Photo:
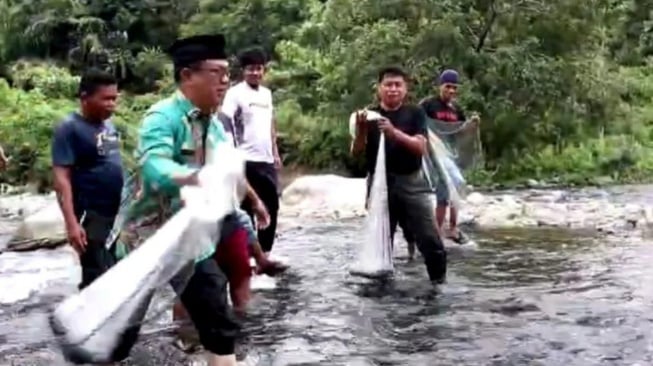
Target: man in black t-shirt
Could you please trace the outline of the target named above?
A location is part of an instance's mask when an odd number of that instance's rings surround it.
[[[390,67],[380,70],[378,80],[379,105],[369,109],[380,113],[385,118],[377,122],[368,122],[366,114],[362,112],[357,115],[356,126],[356,135],[352,144],[352,154],[365,153],[367,170],[371,177],[374,173],[381,132],[385,137],[386,167],[389,201],[391,233],[393,237],[398,223],[405,232],[412,233],[417,247],[423,255],[429,277],[433,282],[440,283],[444,281],[446,274],[446,253],[441,240],[433,225],[434,220],[432,207],[428,195],[428,185],[421,172],[422,158],[427,151],[426,124],[424,112],[418,106],[403,104],[407,91],[407,75],[399,68]]]
[[[421,100],[420,105],[428,117],[432,119],[444,122],[456,123],[466,121],[466,117],[462,108],[455,102],[459,81],[459,76],[457,72],[453,70],[444,70],[439,77],[439,95]],[[449,191],[443,179],[438,179],[436,186],[437,205],[436,210],[436,219],[439,230],[444,233],[443,226],[449,204]],[[457,228],[457,220],[458,212],[452,205],[449,212],[449,230],[445,236],[460,244],[465,244],[468,240],[462,231]],[[470,123],[464,129],[474,127],[479,123],[479,118],[477,114],[473,114],[470,119]],[[446,143],[455,144],[455,134],[445,136],[438,136]]]

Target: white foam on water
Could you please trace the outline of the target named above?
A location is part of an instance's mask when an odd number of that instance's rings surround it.
[[[75,281],[79,280],[80,271],[75,254],[69,247],[55,250],[43,250],[26,253],[6,252],[0,255],[0,293],[0,304],[10,304],[29,299],[32,294],[43,292],[53,285],[75,286]]]
[[[251,280],[251,290],[272,290],[276,288],[276,279],[272,277],[265,275],[254,275]]]

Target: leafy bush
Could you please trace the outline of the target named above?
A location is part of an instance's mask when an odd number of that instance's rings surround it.
[[[55,98],[44,94],[40,88],[27,91],[10,87],[6,81],[0,79],[0,141],[7,155],[13,158],[7,170],[0,175],[0,182],[16,185],[24,184],[29,182],[34,183],[41,189],[48,189],[52,184],[51,171],[51,141],[54,128],[59,121],[69,113],[77,109],[77,103],[72,99]],[[133,165],[133,159],[131,155],[135,147],[135,125],[139,122],[143,109],[142,104],[146,101],[140,101],[141,97],[136,98],[128,98],[114,117],[114,121],[123,136],[122,147],[123,156],[128,167]]]
[[[48,97],[57,98],[71,99],[76,96],[80,77],[72,75],[66,68],[59,67],[50,63],[39,61],[20,60],[9,67],[10,72],[9,76],[15,87],[20,88],[26,91],[37,90],[44,95]]]

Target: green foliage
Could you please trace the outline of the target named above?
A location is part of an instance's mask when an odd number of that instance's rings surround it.
[[[18,61],[11,66],[9,77],[13,81],[13,86],[27,91],[32,90],[37,90],[47,97],[56,98],[72,99],[76,96],[79,83],[79,78],[70,74],[65,68],[58,67],[48,63],[42,62]]]
[[[623,181],[648,179],[652,173],[653,103],[653,2],[642,0],[536,0],[518,1],[496,0],[230,0],[138,0],[132,1],[0,0],[0,60],[4,66],[3,73],[20,91],[2,86],[0,143],[23,160],[2,177],[9,181],[43,180],[48,167],[48,143],[55,121],[76,106],[71,100],[77,81],[65,69],[77,74],[88,65],[112,69],[119,76],[126,91],[116,119],[123,133],[129,158],[135,127],[143,111],[162,94],[174,90],[169,62],[162,51],[178,36],[221,31],[227,35],[230,53],[256,44],[273,55],[266,81],[274,91],[281,146],[287,163],[323,169],[346,169],[358,175],[362,163],[350,157],[346,122],[351,111],[374,102],[376,71],[382,66],[399,63],[412,73],[410,100],[416,101],[435,92],[433,80],[443,68],[457,68],[463,77],[459,100],[466,110],[480,112],[485,168],[468,173],[472,183],[520,182],[529,178],[576,183],[592,182],[594,176]]]
[[[76,102],[70,98],[62,98],[45,94],[38,87],[28,92],[10,87],[4,80],[0,80],[0,120],[2,124],[0,130],[0,140],[7,155],[12,157],[12,161],[5,172],[0,176],[0,182],[17,185],[29,182],[35,183],[40,189],[47,189],[51,187],[51,152],[50,147],[54,128],[67,114],[77,110]],[[134,98],[130,98],[123,104],[114,118],[114,122],[121,133],[123,139],[122,144],[123,158],[129,168],[134,164],[132,153],[135,147],[136,126],[143,112],[152,102],[152,95]]]

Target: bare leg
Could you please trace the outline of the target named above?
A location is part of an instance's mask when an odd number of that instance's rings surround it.
[[[443,228],[444,223],[446,216],[447,210],[447,206],[448,205],[439,203],[436,207],[436,213],[435,211],[436,221],[437,226],[441,231]]]
[[[178,323],[176,331],[178,338],[176,344],[183,352],[192,352],[199,344],[199,337],[195,328],[190,321],[190,317],[189,315],[180,301],[176,301],[173,307],[173,322]]]
[[[239,281],[233,281],[230,284],[230,294],[233,306],[235,313],[240,316],[244,316],[246,312],[247,305],[251,297],[251,277],[248,276],[237,280]]]
[[[456,208],[454,206],[450,206],[449,217],[449,226],[451,233],[453,236],[457,236],[457,217],[458,213]]]
[[[466,244],[469,240],[463,232],[458,229],[457,224],[458,213],[456,208],[452,206],[450,209],[450,232],[449,237],[458,244]]]
[[[238,364],[235,355],[229,355],[221,356],[212,354],[208,354],[207,359],[207,366],[237,366]]]

